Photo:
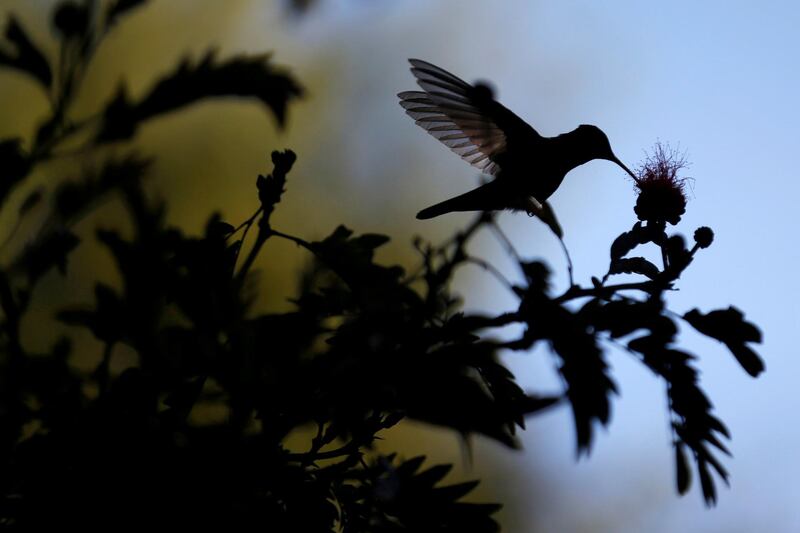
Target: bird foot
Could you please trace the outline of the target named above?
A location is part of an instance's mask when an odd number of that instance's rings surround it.
[[[529,217],[540,216],[544,208],[542,203],[538,201],[534,196],[530,196],[526,198],[525,205],[525,210]]]

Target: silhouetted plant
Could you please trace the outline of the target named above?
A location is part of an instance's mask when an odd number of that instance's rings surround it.
[[[664,380],[672,418],[678,489],[683,494],[690,485],[689,451],[694,461],[707,504],[717,499],[712,470],[727,483],[727,473],[715,454],[730,435],[699,386],[692,355],[675,346],[678,319],[726,345],[749,374],[756,376],[764,366],[748,344],[760,342],[760,332],[736,309],[674,313],[666,308],[665,297],[698,252],[714,240],[710,228],[698,228],[691,250],[680,235],[667,235],[666,223],[678,223],[676,167],[662,150],[641,170],[638,222],[612,243],[609,272],[586,288],[576,285],[557,295],[549,284],[549,269],[541,262],[523,260],[504,239],[525,280],[510,287],[520,304],[502,315],[463,314],[449,286],[456,269],[474,263],[504,279],[486,260],[471,255],[467,246],[480,230],[502,235],[490,214],[482,214],[440,246],[419,240],[420,268],[409,276],[401,266],[376,264],[373,254],[389,237],[337,228],[325,239],[313,242],[272,227],[271,216],[284,193],[295,155],[289,150],[272,154],[273,172],[256,180],[255,214],[236,228],[212,214],[202,236],[189,236],[164,224],[165,207],[149,201],[140,186],[149,161],[133,154],[104,161],[78,181],[59,185],[38,234],[0,270],[0,450],[2,454],[0,521],[7,529],[40,530],[48,526],[115,529],[115,524],[234,528],[247,525],[278,531],[496,531],[495,505],[462,502],[477,482],[442,485],[450,466],[423,467],[423,456],[406,460],[369,453],[381,432],[410,417],[470,435],[479,434],[516,448],[515,427],[524,428],[525,417],[562,402],[572,406],[579,455],[590,451],[596,424],[607,425],[616,388],[604,359],[610,348],[622,348]],[[18,139],[0,140],[0,207],[9,209],[9,198],[36,166],[58,156],[67,139],[85,138],[87,155],[98,145],[129,139],[143,121],[209,97],[253,97],[283,123],[287,106],[302,93],[299,85],[264,56],[186,61],[135,101],[122,88],[94,119],[74,119],[70,104],[101,38],[142,1],[116,0],[101,10],[96,2],[65,2],[56,7],[52,22],[62,50],[55,65],[35,45],[15,17],[8,20],[0,64],[30,75],[50,97],[51,111],[27,147]],[[59,339],[47,354],[26,349],[19,332],[40,279],[53,269],[66,270],[69,255],[81,242],[71,228],[111,194],[120,195],[135,229],[128,239],[115,229],[97,230],[96,239],[112,253],[123,282],[118,288],[97,282],[93,301],[58,311],[58,321],[87,329],[104,345],[99,365],[89,374],[76,369],[69,339]],[[292,312],[255,315],[249,272],[262,247],[275,238],[291,241],[309,252],[313,267],[298,274],[301,281]],[[541,342],[549,345],[566,387],[560,396],[540,396],[524,392],[496,356],[502,351],[528,351]],[[120,373],[112,372],[114,349],[122,344],[136,352],[139,363]],[[316,429],[304,452],[286,448],[288,434],[305,426]],[[227,415],[222,422],[201,422],[189,415],[209,404],[224,405]],[[662,267],[629,253],[648,243],[661,249]],[[20,220],[43,201],[44,193],[36,189],[18,204]],[[493,332],[514,322],[525,327],[517,339],[493,341]],[[609,285],[611,275],[630,272],[645,279]]]

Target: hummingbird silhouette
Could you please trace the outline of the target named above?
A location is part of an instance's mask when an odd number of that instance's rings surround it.
[[[494,179],[468,192],[428,207],[417,214],[417,219],[428,219],[452,212],[463,211],[491,211],[508,209],[555,220],[546,201],[558,188],[569,171],[594,159],[604,159],[616,163],[638,182],[638,178],[616,157],[604,132],[594,125],[581,125],[572,131],[553,137],[544,137],[519,117],[495,100],[491,89],[483,83],[470,84],[441,68],[422,60],[410,59],[411,71],[422,91],[399,92],[400,104],[416,123],[466,161]]]

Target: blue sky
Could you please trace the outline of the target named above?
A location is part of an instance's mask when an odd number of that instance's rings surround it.
[[[732,433],[731,490],[722,489],[717,509],[705,510],[697,489],[682,499],[675,495],[663,386],[621,352],[610,356],[621,392],[608,432],[601,431],[592,457],[576,463],[570,413],[563,408],[533,421],[523,439],[529,452],[510,454],[488,443],[478,443],[474,471],[491,487],[505,490],[508,531],[731,532],[800,530],[800,489],[794,480],[800,477],[797,378],[800,373],[795,334],[800,328],[797,219],[800,68],[800,5],[793,2],[652,2],[413,0],[392,1],[322,0],[306,17],[287,24],[280,2],[237,1],[153,1],[112,38],[87,84],[89,94],[110,95],[120,74],[129,78],[134,91],[155,74],[166,72],[183,52],[198,52],[214,41],[224,53],[271,50],[309,86],[309,98],[293,111],[291,128],[279,137],[264,117],[243,106],[203,108],[186,117],[164,119],[139,138],[145,151],[161,150],[159,187],[174,194],[173,220],[198,227],[206,215],[196,212],[196,198],[205,196],[234,217],[249,212],[250,178],[240,187],[216,179],[220,172],[250,176],[263,170],[263,153],[285,145],[298,151],[297,179],[283,209],[298,212],[308,238],[317,238],[342,221],[360,231],[387,232],[396,238],[386,253],[387,260],[406,257],[413,233],[440,239],[469,219],[465,214],[418,222],[412,217],[419,208],[472,187],[478,178],[474,171],[412,124],[397,104],[395,93],[414,88],[405,58],[416,57],[434,62],[468,80],[490,79],[501,101],[545,135],[557,135],[583,123],[596,124],[607,133],[618,157],[633,167],[658,139],[687,151],[693,180],[687,212],[678,229],[688,236],[701,224],[715,229],[715,244],[700,254],[668,301],[677,312],[739,306],[763,331],[767,372],[755,381],[746,376],[721,346],[684,332],[685,346],[702,356],[698,363],[707,392]],[[634,223],[632,184],[614,164],[596,161],[574,170],[551,200],[564,227],[579,283],[605,271],[609,243]],[[558,244],[541,224],[522,215],[505,214],[500,222],[525,254],[551,262],[561,288],[565,282],[563,257]],[[458,281],[468,307],[506,309],[514,302],[483,272],[463,272]],[[533,390],[554,385],[550,358],[539,352],[507,360],[526,387]],[[42,36],[47,34],[41,9],[52,3],[6,0],[1,9],[21,9]],[[439,457],[460,460],[454,438],[430,435],[416,444],[418,453],[437,445]],[[186,168],[188,154],[205,154],[191,180],[171,179],[170,168]],[[208,132],[178,149],[164,148],[171,137],[191,131]],[[0,92],[6,98],[23,94],[24,82],[12,79]],[[501,249],[488,237],[479,245],[502,266]],[[174,18],[196,31],[175,31]]]

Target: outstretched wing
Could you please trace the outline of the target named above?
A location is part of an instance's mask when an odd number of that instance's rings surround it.
[[[536,132],[514,114],[492,99],[490,90],[486,87],[473,86],[444,70],[422,60],[408,59],[412,66],[411,70],[423,91],[408,91],[399,93],[400,104],[416,123],[466,161],[486,174],[495,175],[500,169],[497,157],[507,150],[509,130],[524,128],[538,137]]]

